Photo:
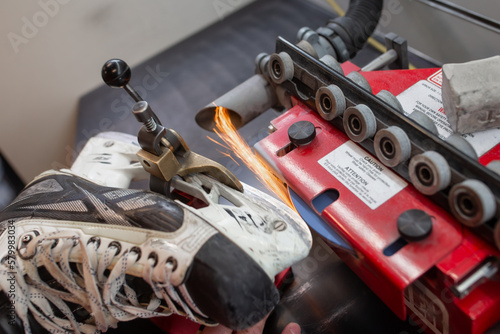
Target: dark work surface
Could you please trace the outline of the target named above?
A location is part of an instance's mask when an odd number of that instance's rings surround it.
[[[133,68],[131,83],[150,104],[165,126],[172,128],[180,133],[192,150],[224,164],[242,181],[260,189],[265,190],[246,167],[239,166],[221,153],[227,151],[209,140],[206,135],[218,140],[217,136],[198,127],[194,120],[197,111],[248,78],[253,74],[255,57],[262,52],[273,53],[276,36],[282,36],[291,41],[295,41],[297,31],[304,25],[315,29],[332,17],[331,13],[304,0],[260,0],[139,65]],[[415,333],[423,332],[415,325],[400,321],[324,243],[316,237],[310,256],[294,266],[295,279],[268,320],[265,333],[278,333],[290,321],[298,322],[302,327],[302,333]],[[112,89],[104,85],[82,97],[80,101],[75,151],[80,151],[87,139],[101,131],[120,131],[136,135],[140,126],[130,112],[133,102],[123,90]],[[252,145],[266,136],[268,123],[278,114],[274,111],[268,111],[240,130],[241,135]],[[362,66],[378,55],[371,47],[365,47],[352,62]],[[410,61],[418,67],[436,67],[414,56],[410,56]],[[116,57],[126,59],[126,55],[117,54]],[[98,76],[100,69],[95,69]]]

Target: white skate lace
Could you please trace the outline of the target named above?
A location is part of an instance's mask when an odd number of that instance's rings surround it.
[[[126,283],[127,272],[138,260],[141,255],[139,249],[128,250],[118,257],[119,244],[112,244],[98,256],[98,239],[92,238],[86,244],[80,235],[72,231],[60,231],[38,236],[30,241],[22,258],[17,254],[15,262],[15,270],[11,266],[13,262],[4,257],[0,270],[0,286],[9,296],[19,318],[22,322],[26,333],[31,333],[28,318],[28,310],[40,324],[51,333],[94,333],[116,327],[118,322],[141,318],[167,316],[174,313],[188,316],[193,321],[204,323],[201,313],[189,296],[185,287],[181,285],[176,288],[169,283],[175,264],[167,261],[164,267],[163,282],[153,281],[153,269],[156,265],[155,257],[149,257],[147,263],[143,268],[142,278],[151,286],[153,293],[147,305],[139,303],[136,291]],[[90,313],[93,319],[84,323],[78,321],[66,302],[80,305]],[[56,289],[43,280],[39,273],[39,266],[44,266],[63,289]],[[75,246],[80,248],[81,262],[75,266],[70,266],[70,255]],[[169,308],[160,306],[163,299]],[[108,270],[114,261],[114,268]]]

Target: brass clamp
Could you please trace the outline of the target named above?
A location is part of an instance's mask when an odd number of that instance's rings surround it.
[[[214,161],[196,153],[190,150],[182,137],[174,130],[166,128],[156,122],[155,115],[146,101],[138,101],[131,110],[138,120],[144,124],[141,128],[138,135],[138,141],[142,148],[137,154],[144,169],[152,175],[162,181],[169,182],[176,174],[182,177],[189,174],[202,173],[211,176],[226,185],[239,191],[243,191],[243,188],[239,180],[224,166]]]

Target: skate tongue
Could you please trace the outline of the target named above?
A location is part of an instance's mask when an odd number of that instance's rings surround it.
[[[308,227],[299,215],[293,210],[280,201],[248,185],[243,184],[244,192],[239,192],[210,177],[200,174],[188,176],[185,180],[175,179],[172,186],[204,202],[206,206],[198,209],[182,204],[188,209],[204,219],[221,233],[237,245],[256,261],[271,278],[289,266],[307,256],[312,244],[312,238]]]

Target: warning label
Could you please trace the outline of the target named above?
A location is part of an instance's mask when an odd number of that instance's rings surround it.
[[[375,209],[395,195],[408,184],[394,173],[383,165],[375,158],[351,141],[348,141],[318,161],[318,163],[328,171],[371,209]]]
[[[428,82],[429,81],[433,83],[440,87],[442,87],[442,70],[439,70],[439,71],[435,73],[428,78]]]
[[[426,80],[422,80],[397,96],[407,116],[413,112],[418,111],[423,113],[433,120],[438,130],[439,137],[444,140],[449,137],[453,133],[444,111],[441,94],[442,71],[440,70]],[[480,157],[500,142],[500,129],[489,129],[484,131],[467,134],[462,135],[472,146]]]

